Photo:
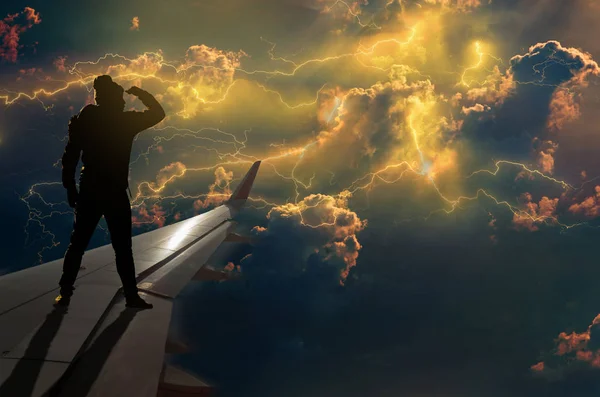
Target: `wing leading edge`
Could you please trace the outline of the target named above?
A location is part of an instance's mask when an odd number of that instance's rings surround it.
[[[205,264],[218,247],[228,239],[234,226],[233,218],[239,211],[247,199],[260,165],[258,160],[251,167],[227,202],[223,205],[201,215],[134,237],[133,246],[137,275],[138,287],[147,300],[154,304],[154,309],[141,312],[126,310],[120,292],[120,281],[114,265],[114,254],[110,245],[97,248],[86,252],[77,282],[75,295],[67,311],[54,310],[50,304],[57,291],[56,280],[60,273],[62,259],[0,277],[0,395],[15,396],[105,396],[157,396],[157,390],[178,388],[164,379],[178,378],[170,375],[173,371],[163,364],[173,300],[191,279],[198,279]]]

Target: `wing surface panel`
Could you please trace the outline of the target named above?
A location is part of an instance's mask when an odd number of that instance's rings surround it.
[[[77,390],[86,392],[80,396],[91,395],[155,396],[161,371],[171,314],[172,300],[205,264],[230,233],[234,224],[232,220],[247,197],[260,163],[256,161],[236,191],[236,198],[204,214],[134,237],[133,248],[139,288],[148,292],[147,299],[156,305],[154,309],[131,315],[136,311],[124,310],[124,303],[120,293],[120,281],[114,265],[114,253],[111,245],[107,245],[86,252],[76,284],[75,295],[67,311],[52,308],[51,303],[58,289],[57,280],[61,272],[62,259],[0,277],[0,395],[43,396],[61,377],[60,390]],[[77,373],[83,374],[94,381],[81,389],[73,389],[78,382],[68,382]],[[125,358],[131,367],[124,372],[120,369]]]

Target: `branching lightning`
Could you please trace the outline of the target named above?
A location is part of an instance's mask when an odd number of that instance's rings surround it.
[[[302,201],[302,197],[317,192],[324,185],[330,189],[342,182],[337,178],[335,170],[323,170],[307,161],[308,155],[322,149],[322,138],[301,138],[289,144],[270,143],[259,154],[249,155],[253,131],[247,128],[241,135],[227,132],[216,126],[206,126],[196,129],[178,127],[180,121],[192,119],[198,114],[226,105],[242,89],[254,89],[274,100],[285,112],[316,112],[329,90],[339,89],[335,83],[326,82],[308,98],[289,98],[284,91],[273,88],[273,81],[300,82],[315,68],[327,65],[335,67],[339,61],[355,60],[360,73],[387,72],[400,65],[400,61],[392,56],[388,67],[378,66],[375,57],[390,46],[405,54],[417,49],[416,44],[427,46],[428,28],[427,13],[419,21],[386,32],[386,26],[375,24],[375,16],[368,22],[359,9],[343,0],[334,0],[322,10],[333,15],[338,8],[346,13],[345,18],[368,30],[377,32],[364,45],[360,38],[354,51],[322,54],[318,57],[296,61],[275,55],[276,44],[260,38],[271,46],[267,52],[270,61],[279,67],[247,70],[237,60],[219,63],[189,59],[174,61],[167,60],[161,51],[144,53],[134,58],[115,53],[107,53],[94,60],[77,61],[66,69],[69,79],[65,80],[50,78],[44,81],[45,87],[20,91],[2,90],[0,102],[8,107],[20,101],[37,101],[47,110],[56,105],[45,102],[82,87],[90,96],[93,79],[99,74],[109,72],[117,82],[137,84],[147,82],[163,88],[162,97],[173,108],[166,122],[144,134],[152,134],[152,143],[132,158],[131,168],[143,159],[148,164],[153,153],[164,150],[163,146],[181,142],[188,148],[199,149],[211,154],[216,160],[201,166],[178,165],[174,172],[158,180],[143,180],[132,184],[132,206],[135,211],[178,200],[192,200],[205,206],[227,200],[231,180],[217,180],[208,193],[192,194],[173,189],[181,180],[193,179],[196,174],[214,172],[219,169],[240,168],[260,159],[273,176],[278,177],[285,186],[293,187],[293,194],[283,202],[259,196],[249,198],[250,206],[261,210],[287,204],[298,212],[305,226],[314,228],[333,225],[329,223],[313,224],[304,221],[303,214],[313,208]],[[441,207],[431,210],[425,220],[436,214],[451,214],[463,204],[486,198],[497,206],[509,210],[514,216],[567,229],[584,224],[564,224],[555,216],[532,214],[515,204],[498,198],[484,188],[454,196],[443,188],[447,170],[453,170],[454,165],[439,134],[426,120],[440,118],[435,109],[440,100],[412,98],[404,115],[405,150],[375,170],[364,172],[331,197],[345,201],[361,192],[372,192],[380,183],[390,185],[399,183],[409,174],[422,181],[438,196]],[[45,223],[50,217],[71,216],[72,212],[65,201],[54,203],[44,199],[41,189],[61,188],[59,182],[35,183],[20,199],[27,207],[29,215],[25,229],[27,236],[33,224],[40,229],[42,238],[51,242],[38,253],[41,262],[44,252],[60,244]],[[465,90],[490,83],[489,77],[481,79],[473,77],[491,70],[484,68],[487,60],[503,65],[502,59],[486,51],[489,43],[476,42],[463,44],[475,57],[473,62],[465,61],[468,66],[452,72],[454,87]],[[567,190],[577,190],[571,184],[519,162],[497,160],[492,169],[480,169],[456,179],[465,180],[480,174],[495,178],[502,167],[514,167]],[[323,111],[323,128],[334,129],[340,122],[340,116],[345,108],[345,95],[335,95],[330,106]],[[546,69],[554,64],[566,62],[552,56],[545,61],[533,66],[534,75],[540,78],[529,82],[515,81],[515,84],[552,85],[546,82]],[[173,215],[172,210],[135,220],[134,225],[164,223],[165,219]],[[418,66],[401,64],[428,82],[437,76],[432,72],[425,74]],[[403,17],[405,13],[403,3],[399,2]],[[390,0],[385,6],[385,10],[395,2]]]

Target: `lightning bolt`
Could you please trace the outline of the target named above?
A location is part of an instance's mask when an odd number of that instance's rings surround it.
[[[269,197],[255,196],[249,198],[250,206],[261,210],[283,205],[289,206],[300,215],[302,223],[311,228],[332,226],[336,221],[315,224],[304,220],[304,213],[322,203],[307,205],[300,197],[317,189],[321,170],[302,174],[309,154],[321,147],[321,139],[297,138],[289,144],[269,143],[260,154],[248,154],[249,143],[253,138],[252,129],[245,130],[241,135],[228,132],[216,126],[206,126],[196,129],[176,127],[176,122],[192,118],[200,111],[209,112],[218,105],[226,103],[243,85],[249,85],[267,95],[285,111],[304,109],[311,111],[318,107],[325,91],[332,87],[332,83],[324,83],[306,98],[287,98],[284,92],[273,88],[272,81],[295,81],[304,70],[308,74],[312,68],[341,61],[354,60],[362,72],[389,72],[399,64],[396,57],[387,68],[373,60],[392,46],[409,54],[412,43],[425,41],[429,21],[425,18],[383,35],[384,27],[375,23],[375,13],[369,22],[347,1],[335,0],[322,11],[330,13],[341,7],[362,28],[378,31],[364,45],[359,38],[357,46],[343,53],[321,53],[316,57],[297,61],[275,55],[276,44],[260,38],[270,46],[267,52],[270,61],[277,64],[276,68],[244,69],[238,63],[226,66],[198,62],[188,59],[176,61],[166,59],[161,51],[147,52],[133,58],[115,53],[107,53],[94,60],[79,61],[68,67],[68,80],[50,79],[43,82],[44,87],[21,91],[1,90],[0,103],[10,107],[20,101],[36,101],[49,111],[54,105],[45,103],[50,97],[58,97],[78,88],[91,94],[93,80],[108,64],[115,80],[122,82],[148,81],[168,88],[164,90],[180,102],[170,118],[162,126],[151,129],[152,141],[130,162],[132,167],[142,160],[148,162],[151,154],[176,141],[185,142],[190,149],[204,150],[217,160],[198,166],[183,166],[161,180],[143,180],[133,184],[132,208],[139,211],[165,202],[181,200],[200,200],[204,203],[216,203],[227,199],[231,181],[216,181],[208,193],[190,194],[173,190],[172,186],[194,174],[215,172],[219,168],[242,167],[260,159],[272,173],[294,191],[284,202],[276,202]],[[404,122],[409,144],[406,153],[390,160],[376,169],[360,175],[332,197],[346,201],[361,191],[370,192],[380,183],[389,185],[399,183],[408,175],[424,181],[439,198],[441,208],[433,209],[424,219],[429,220],[434,214],[451,214],[463,204],[486,198],[496,205],[512,212],[514,216],[567,229],[585,224],[563,224],[555,217],[533,214],[479,187],[472,195],[456,195],[444,191],[443,175],[436,161],[444,146],[435,138],[436,132],[424,121],[433,117],[434,100],[420,99],[411,102]],[[31,227],[39,228],[43,239],[51,242],[38,253],[40,260],[45,252],[59,245],[55,235],[46,227],[46,221],[53,217],[73,215],[64,201],[54,203],[45,199],[40,190],[60,188],[60,182],[35,183],[20,199],[28,207],[29,215],[25,228],[28,238]],[[491,60],[503,64],[502,59],[488,53],[480,40],[473,45],[476,59],[470,66],[455,72],[458,86],[468,88],[489,83],[489,78],[480,83],[473,76]],[[568,190],[576,190],[571,184],[518,162],[499,160],[494,163],[495,168],[477,170],[461,178],[468,179],[481,173],[495,178],[502,167],[515,167]],[[552,56],[545,61],[533,66],[534,75],[540,78],[530,82],[515,82],[521,84],[547,85],[546,70],[553,64],[571,65]],[[327,125],[337,123],[346,98],[336,96],[324,119]],[[138,225],[161,223],[173,214],[171,209],[134,222]],[[409,65],[401,65],[424,79],[431,80],[431,76]],[[333,187],[336,172],[325,170],[325,183]],[[396,2],[392,0],[385,5],[384,10]],[[202,77],[210,82],[194,77],[201,73]],[[404,11],[404,4],[400,0],[399,5]]]

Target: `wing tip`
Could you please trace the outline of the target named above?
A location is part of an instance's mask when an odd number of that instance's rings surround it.
[[[229,199],[228,202],[237,202],[244,201],[248,198],[256,176],[262,160],[257,160],[259,161],[254,162],[238,186]]]

